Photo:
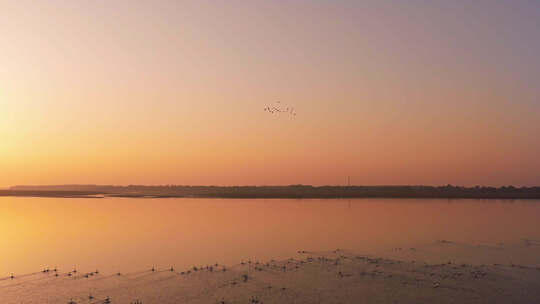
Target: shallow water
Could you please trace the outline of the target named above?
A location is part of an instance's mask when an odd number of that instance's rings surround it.
[[[142,270],[153,266],[160,268],[173,266],[180,268],[219,262],[231,265],[247,259],[258,260],[286,258],[301,250],[328,250],[344,248],[367,254],[378,254],[405,258],[444,259],[457,256],[464,261],[518,263],[540,265],[540,257],[525,249],[531,245],[540,245],[540,201],[413,199],[300,200],[282,199],[136,199],[114,198],[94,199],[1,197],[0,205],[0,277],[13,273],[29,273],[49,267],[70,270],[74,267],[82,271],[123,272]],[[452,252],[433,249],[438,240],[452,241]],[[482,248],[477,256],[471,255],[471,248]],[[460,248],[468,249],[460,257]]]

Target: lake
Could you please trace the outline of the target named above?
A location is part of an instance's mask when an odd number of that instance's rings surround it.
[[[300,250],[322,251],[343,248],[366,254],[376,254],[406,259],[416,256],[433,260],[455,259],[473,262],[506,262],[540,265],[540,257],[523,249],[540,241],[540,200],[458,200],[436,199],[353,199],[349,200],[329,199],[231,199],[177,198],[173,199],[111,198],[44,198],[0,197],[0,277],[13,273],[28,273],[55,267],[67,271],[76,268],[83,271],[122,272],[136,271],[154,266],[158,268],[171,267],[180,268],[217,263],[232,265],[244,260],[258,260],[288,258]],[[449,251],[433,250],[435,243],[455,244]]]

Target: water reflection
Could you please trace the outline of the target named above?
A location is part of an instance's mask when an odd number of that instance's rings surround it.
[[[299,249],[324,250],[343,248],[372,253],[389,252],[398,247],[406,248],[430,244],[437,240],[448,240],[469,244],[489,244],[526,239],[540,240],[540,201],[529,201],[414,199],[303,200],[203,199],[128,199],[116,198],[94,199],[18,198],[0,198],[0,274],[32,272],[46,267],[92,269],[99,268],[109,272],[137,270],[154,265],[160,267],[202,265],[218,262],[232,264],[246,258],[261,259],[288,257]]]

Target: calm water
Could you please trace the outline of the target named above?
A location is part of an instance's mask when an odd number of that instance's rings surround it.
[[[215,263],[235,264],[244,259],[286,258],[294,255],[297,250],[332,250],[336,248],[347,248],[363,253],[392,253],[396,247],[427,248],[437,240],[449,240],[472,246],[480,244],[494,246],[503,242],[519,242],[524,239],[540,240],[540,201],[455,200],[427,199],[292,200],[210,199],[128,199],[116,198],[94,199],[20,198],[2,197],[0,201],[0,277],[10,273],[27,273],[54,266],[67,270],[76,267],[81,270],[91,271],[97,268],[104,272],[135,271],[152,267],[185,267]],[[523,254],[516,251],[504,252],[507,259],[521,259],[509,255]],[[533,264],[539,262],[536,255],[522,258]]]

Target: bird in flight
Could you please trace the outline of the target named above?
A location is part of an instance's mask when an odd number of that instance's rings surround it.
[[[268,112],[271,114],[278,114],[282,113],[284,114],[288,114],[292,116],[296,116],[296,112],[294,108],[290,106],[284,105],[282,105],[280,101],[277,101],[275,105],[271,106],[268,106],[264,108],[264,111]]]

